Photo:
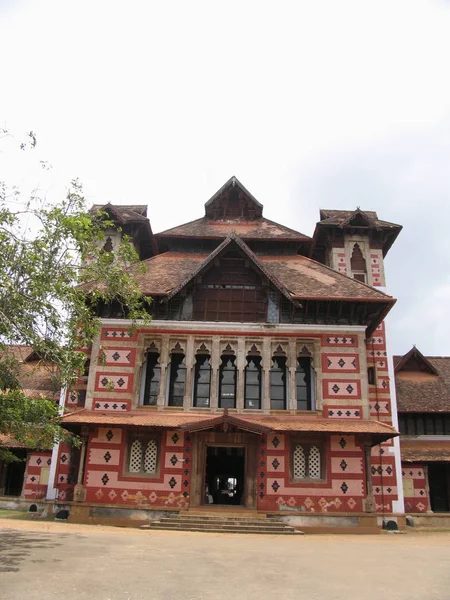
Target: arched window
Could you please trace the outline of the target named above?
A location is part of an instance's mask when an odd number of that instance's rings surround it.
[[[293,446],[292,461],[292,471],[294,479],[320,479],[323,477],[322,472],[322,446],[318,443],[308,444],[298,443]]]
[[[155,474],[157,470],[158,448],[158,444],[156,440],[152,438],[148,439],[142,438],[135,438],[132,442],[129,448],[129,464],[128,469],[129,473],[151,474]]]
[[[184,398],[186,377],[186,371],[185,358],[184,354],[173,353],[171,354],[170,375],[169,386],[168,405],[173,406],[182,407]]]
[[[236,394],[237,370],[235,362],[236,361],[236,357],[232,355],[223,355],[221,358],[221,364],[219,370],[219,408],[236,408]]]
[[[314,372],[313,370],[310,356],[301,355],[297,358],[296,379],[296,390],[297,410],[314,410]]]
[[[286,357],[282,356],[274,356],[271,369],[270,370],[270,408],[276,410],[282,410],[286,409],[287,392],[286,379]]]
[[[353,249],[351,260],[351,270],[354,278],[365,283],[367,279],[366,274],[366,262],[363,255],[359,245],[355,242]]]
[[[261,356],[248,355],[247,360],[247,364],[245,368],[245,380],[244,403],[244,407],[248,409],[257,409],[261,408],[262,385],[262,377]]]
[[[143,380],[140,403],[143,405],[147,405],[156,406],[160,387],[161,368],[158,362],[159,356],[158,352],[147,352],[145,361],[143,365],[143,374],[145,381]]]
[[[196,355],[194,386],[194,407],[209,407],[210,403],[211,368],[210,359],[210,355]]]
[[[106,252],[112,252],[113,250],[113,245],[111,237],[107,237],[107,238],[103,247],[103,250]]]

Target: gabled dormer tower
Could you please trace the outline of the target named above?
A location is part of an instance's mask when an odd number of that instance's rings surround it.
[[[118,248],[124,235],[129,236],[140,259],[144,260],[153,256],[158,253],[157,245],[152,231],[150,222],[147,216],[147,205],[113,205],[108,203],[104,205],[93,205],[90,211],[91,214],[102,213],[112,222],[112,226],[105,231],[105,238],[104,247],[105,251],[116,251]]]
[[[402,226],[389,222],[380,220],[376,212],[370,211],[363,211],[358,208],[354,211],[321,209],[320,214],[320,220],[316,226],[312,253],[312,257],[338,271],[372,286],[385,287],[384,258],[401,230]]]

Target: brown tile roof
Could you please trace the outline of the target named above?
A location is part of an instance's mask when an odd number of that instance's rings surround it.
[[[348,210],[326,209],[320,209],[320,215],[321,219],[319,224],[323,225],[341,225],[345,223],[355,214],[360,214],[366,217],[369,223],[375,227],[385,229],[390,229],[401,228],[401,226],[397,224],[385,221],[379,219],[377,213],[374,211],[364,211],[357,209],[354,211]]]
[[[392,298],[378,290],[346,276],[309,258],[299,255],[291,256],[257,256],[256,258],[271,278],[278,281],[281,286],[290,293],[293,299],[322,299],[372,301],[395,303]],[[189,276],[195,273],[208,258],[209,254],[194,254],[178,252],[167,252],[144,261],[147,271],[136,276],[140,288],[145,295],[155,296],[168,295],[182,284],[187,282]]]
[[[16,441],[12,436],[8,435],[0,434],[0,447],[4,447],[12,449],[27,448],[29,447],[25,444],[21,442]]]
[[[300,255],[286,256],[263,256],[259,257],[261,261],[266,267],[290,292],[294,299],[356,299],[362,301],[387,301],[393,303],[394,299],[374,288],[347,276],[309,258]]]
[[[30,346],[18,345],[8,345],[2,355],[6,352],[11,352],[20,363],[20,369],[18,379],[24,393],[28,398],[39,399],[44,396],[55,401],[59,399],[59,391],[55,390],[55,386],[53,376],[54,371],[49,363],[39,359],[37,355]]]
[[[124,223],[126,222],[147,221],[147,205],[113,205],[108,203],[103,205],[96,204],[91,207],[90,212],[110,210],[118,216]]]
[[[136,278],[140,289],[144,295],[158,296],[167,295],[183,281],[189,274],[194,272],[208,257],[208,254],[196,254],[177,252],[167,252],[155,256],[142,262],[146,268],[146,272],[136,274]]]
[[[232,419],[251,425],[258,425],[273,431],[316,432],[339,434],[365,434],[380,438],[387,439],[397,436],[398,432],[388,424],[373,420],[348,420],[328,419],[315,416],[285,415],[277,415],[233,414]],[[213,414],[177,413],[169,411],[138,410],[122,414],[112,414],[88,411],[84,409],[64,416],[63,423],[67,425],[80,425],[84,424],[138,426],[169,428],[175,428],[197,423],[204,425],[208,419],[215,423],[221,415]]]
[[[269,220],[263,217],[248,221],[243,221],[238,219],[222,220],[215,220],[205,217],[201,218],[164,231],[155,235],[156,238],[163,237],[186,237],[215,238],[224,239],[233,231],[244,240],[310,241],[310,237],[287,227]]]
[[[401,459],[405,462],[417,462],[415,461],[426,462],[437,461],[450,462],[450,440],[446,441],[438,440],[434,441],[417,439],[409,439],[401,437],[400,439]]]
[[[399,412],[450,412],[450,357],[434,357],[429,356],[425,357],[430,364],[436,371],[439,375],[434,375],[428,372],[410,371],[402,371],[396,372],[395,379],[397,402],[397,408]],[[403,357],[399,356],[394,356],[394,365],[398,365]]]

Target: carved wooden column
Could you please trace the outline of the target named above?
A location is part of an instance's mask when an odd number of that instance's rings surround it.
[[[288,353],[288,358],[287,362],[288,366],[288,380],[289,400],[289,404],[287,408],[291,410],[297,410],[296,387],[296,342],[292,338],[289,342]]]
[[[194,340],[192,336],[190,336],[187,341],[186,346],[185,365],[186,363],[186,374],[185,391],[183,405],[184,409],[192,406],[192,394],[193,386],[192,388],[195,359],[194,352]]]
[[[160,379],[160,384],[158,396],[157,401],[157,406],[163,407],[166,403],[167,372],[169,359],[169,340],[167,336],[164,336],[161,343],[161,348],[159,362],[161,368]]]
[[[244,371],[246,363],[245,342],[245,338],[238,338],[238,346],[236,362],[237,366],[237,391],[236,406],[239,411],[243,410],[244,406],[244,384],[245,382]]]
[[[364,504],[365,506],[365,511],[370,513],[375,512],[376,508],[375,499],[373,493],[372,474],[371,467],[372,469],[371,460],[371,447],[367,445],[364,446],[365,462],[366,484],[366,496]]]
[[[220,363],[220,340],[218,337],[213,339],[212,344],[211,353],[212,351],[211,360],[211,375],[210,398],[210,408],[214,409],[218,407],[219,379],[218,380]]]
[[[74,501],[79,502],[83,502],[86,497],[86,490],[84,486],[84,473],[86,456],[86,452],[89,432],[89,428],[86,426],[81,427],[81,438],[82,442],[80,455],[80,459],[78,468],[77,483],[74,488]]]
[[[271,339],[267,337],[263,341],[263,354],[261,363],[263,370],[263,392],[262,403],[261,408],[265,411],[270,411],[270,370],[272,365],[271,346]]]

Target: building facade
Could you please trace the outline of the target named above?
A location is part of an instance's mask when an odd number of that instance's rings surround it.
[[[423,356],[417,348],[413,347],[405,356],[394,356],[395,376],[401,442],[402,474],[405,502],[405,511],[410,514],[448,513],[450,509],[450,357],[439,357]]]
[[[161,511],[210,510],[220,506],[289,516],[403,514],[397,435],[392,419],[397,410],[391,399],[384,319],[396,300],[384,293],[384,258],[402,227],[380,220],[374,212],[323,210],[312,238],[265,218],[262,206],[234,176],[206,203],[204,217],[155,235],[145,224],[146,214],[140,206],[132,208],[140,217],[138,247],[146,245],[142,256],[147,271],[137,276],[142,293],[152,298],[152,324],[131,331],[122,306],[101,306],[102,332],[89,351],[88,372],[66,396],[65,427],[82,436],[82,447],[76,451],[63,445],[54,451],[47,498],[71,505],[72,515],[80,519],[129,513],[129,509],[144,511],[149,517]],[[124,219],[122,207],[107,206],[103,209]]]

